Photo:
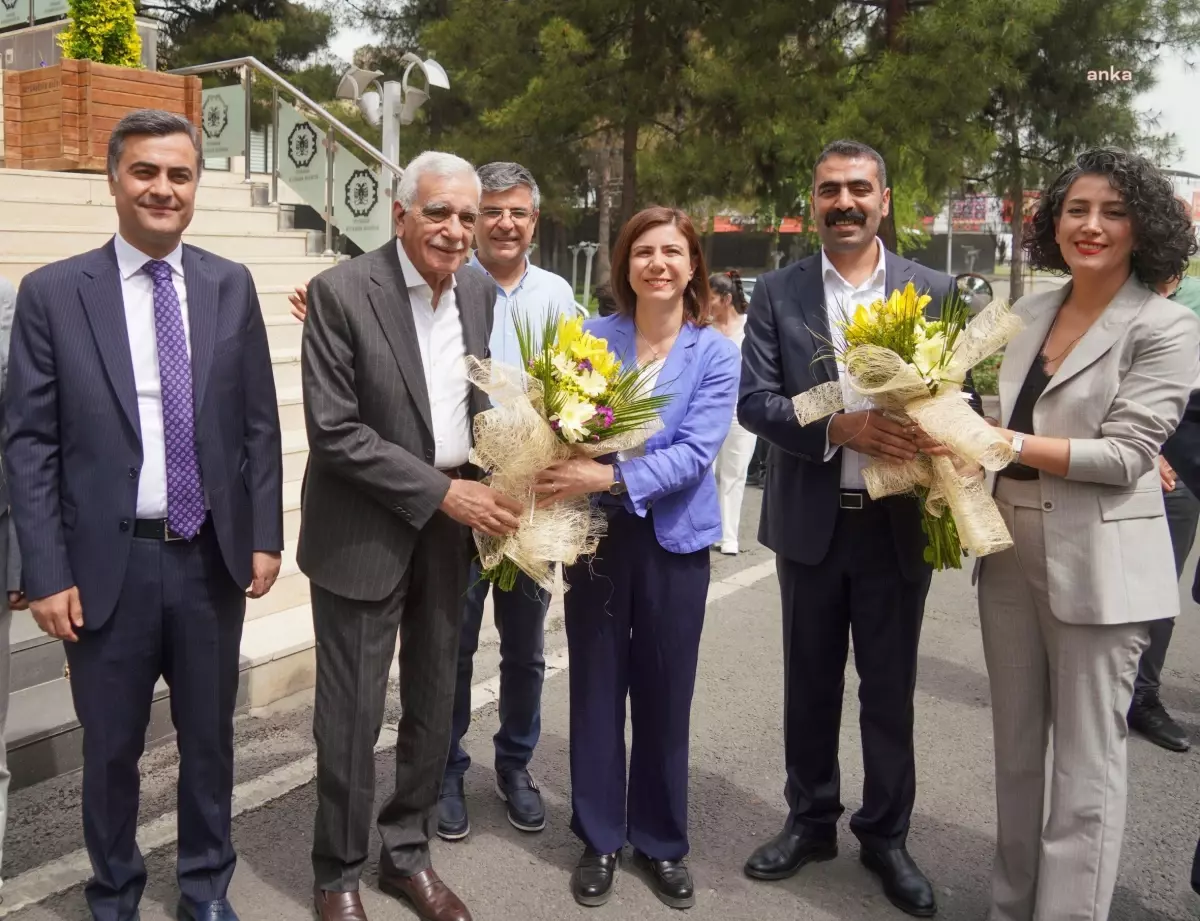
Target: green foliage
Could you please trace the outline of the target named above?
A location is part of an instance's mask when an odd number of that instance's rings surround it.
[[[982,360],[972,371],[972,378],[977,394],[993,396],[998,395],[998,372],[1004,353],[999,353]]]
[[[58,38],[64,57],[132,68],[140,68],[142,44],[136,26],[134,0],[70,0],[69,7],[70,23]]]

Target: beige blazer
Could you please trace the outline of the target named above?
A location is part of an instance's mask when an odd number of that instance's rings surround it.
[[[1055,373],[1033,410],[1035,434],[1070,438],[1070,466],[1065,478],[1042,473],[1040,484],[1051,610],[1061,622],[1085,625],[1123,624],[1176,616],[1179,595],[1156,460],[1162,445],[1177,427],[1193,386],[1200,382],[1200,319],[1185,307],[1152,293],[1132,275]],[[1013,307],[1027,325],[1007,346],[998,377],[1002,425],[1008,425],[1018,393],[1072,284],[1061,289],[1022,297]]]

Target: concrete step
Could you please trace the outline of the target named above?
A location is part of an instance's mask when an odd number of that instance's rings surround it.
[[[278,349],[299,351],[301,345],[304,325],[285,312],[268,313],[268,304],[261,290],[259,294],[269,341],[272,351]],[[286,294],[283,298],[286,306]]]
[[[284,482],[297,482],[302,480],[307,463],[308,455],[308,444],[306,432],[301,430],[284,430],[282,434],[283,474]]]
[[[49,200],[14,195],[4,198],[0,216],[5,226],[33,226],[104,229],[114,233],[117,226],[117,216],[111,200],[92,202]],[[255,208],[246,203],[241,207],[220,207],[208,205],[201,201],[198,205],[188,231],[193,234],[234,230],[248,234],[274,235],[279,229],[279,216],[277,207]]]
[[[279,406],[280,420],[282,431],[305,431],[304,408],[301,386],[296,386],[277,389],[277,401]]]
[[[298,537],[300,528],[302,480],[293,480],[283,483],[284,538],[286,542],[294,542]]]
[[[35,198],[57,201],[106,204],[112,207],[112,197],[106,177],[99,174],[54,172],[30,170],[0,169],[0,203],[11,198]],[[196,201],[206,207],[248,207],[252,205],[251,187],[232,177],[209,171],[202,175]]]
[[[112,228],[60,227],[41,225],[16,224],[0,214],[0,251],[11,257],[48,255],[52,258],[65,258],[103,246],[112,238]],[[243,261],[247,258],[305,257],[308,231],[259,232],[249,233],[236,228],[216,231],[187,232],[185,242],[232,260]]]
[[[331,258],[316,256],[278,256],[272,257],[252,256],[237,258],[238,262],[247,266],[250,270],[258,289],[297,284],[294,280],[298,277],[304,280],[331,266],[335,261]],[[12,255],[0,250],[0,275],[16,286],[27,273],[64,257],[57,255]]]
[[[300,349],[272,348],[271,352],[272,368],[276,389],[297,387],[301,385]]]
[[[65,653],[61,642],[44,634],[37,625],[29,611],[17,611],[13,613],[10,635],[10,691],[15,692],[62,677],[65,664]]]

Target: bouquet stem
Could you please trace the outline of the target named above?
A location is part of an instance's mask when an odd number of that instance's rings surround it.
[[[481,579],[491,583],[501,591],[510,592],[515,588],[517,580],[522,570],[510,559],[505,557],[495,566],[481,572]]]
[[[927,545],[924,551],[924,559],[934,567],[935,571],[943,571],[947,569],[961,569],[964,553],[953,517],[947,510],[940,516],[931,515],[926,507],[927,489],[918,490],[922,517],[922,529],[927,539]]]

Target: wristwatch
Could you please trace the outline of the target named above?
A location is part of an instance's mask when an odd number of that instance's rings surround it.
[[[1022,433],[1013,433],[1011,445],[1014,451],[1014,458],[1013,463],[1019,464],[1025,437]]]
[[[627,488],[622,476],[620,468],[618,464],[612,464],[613,477],[613,481],[609,488],[609,493],[614,496],[619,496],[627,493]]]

